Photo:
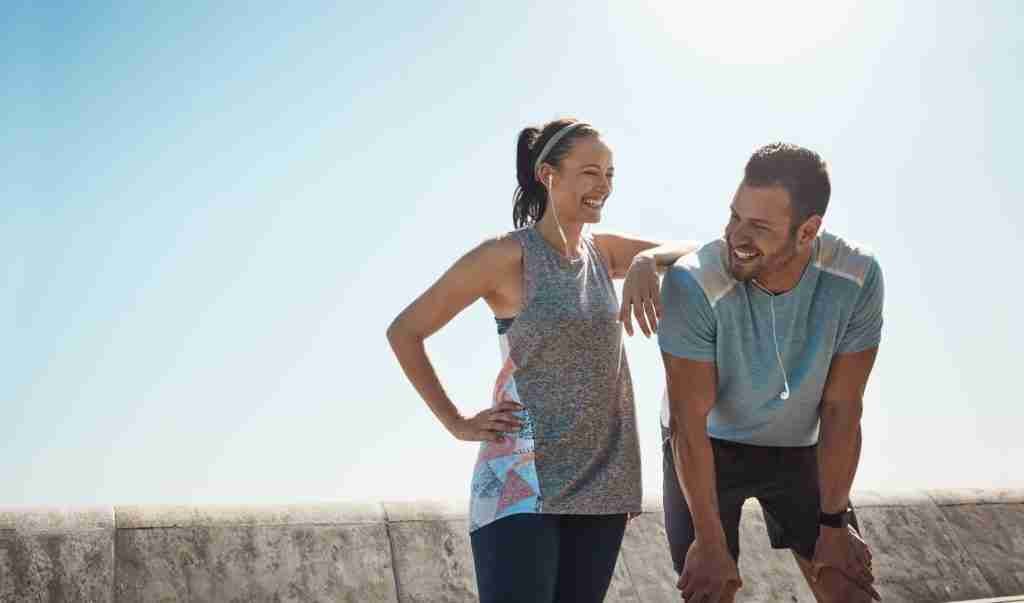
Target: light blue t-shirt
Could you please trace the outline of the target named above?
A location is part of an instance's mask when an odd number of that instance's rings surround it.
[[[879,346],[882,325],[883,281],[878,263],[869,251],[824,231],[816,240],[810,261],[795,289],[773,296],[752,282],[738,282],[727,269],[727,244],[720,239],[681,259],[667,272],[662,284],[663,317],[657,330],[661,350],[676,357],[716,363],[718,381],[717,400],[708,417],[708,433],[711,437],[748,444],[768,446],[805,446],[817,443],[820,404],[832,358],[837,354],[858,352]],[[785,381],[773,340],[772,309],[777,343],[791,393],[787,400],[781,399]],[[668,426],[669,410],[667,392],[662,407],[662,425]]]

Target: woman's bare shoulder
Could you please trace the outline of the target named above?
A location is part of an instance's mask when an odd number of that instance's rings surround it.
[[[522,246],[515,232],[509,232],[486,239],[477,246],[470,254],[477,256],[479,260],[487,265],[496,269],[507,268],[511,266],[518,266],[522,260]]]

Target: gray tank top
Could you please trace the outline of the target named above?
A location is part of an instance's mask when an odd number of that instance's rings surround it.
[[[517,513],[604,514],[639,512],[641,507],[640,460],[631,377],[623,347],[616,292],[600,254],[589,237],[582,238],[581,257],[569,261],[548,244],[534,226],[511,232],[523,247],[523,308],[511,324],[504,323],[500,339],[504,364],[495,385],[492,405],[506,399],[520,402],[526,409],[519,413],[525,427],[519,432],[507,434],[501,442],[482,442],[473,478],[469,527],[474,530],[499,518]]]

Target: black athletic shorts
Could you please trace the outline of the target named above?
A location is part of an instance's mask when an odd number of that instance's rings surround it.
[[[711,438],[714,457],[719,509],[729,550],[735,559],[739,558],[739,522],[744,501],[749,498],[756,498],[761,505],[771,545],[775,549],[789,548],[807,560],[813,559],[819,528],[820,499],[817,454],[817,446],[797,447],[771,447],[742,444]],[[667,429],[663,427],[663,501],[666,529],[673,561],[677,572],[682,571],[687,551],[694,539],[693,524],[689,509],[677,478]],[[850,524],[859,531],[854,514]]]

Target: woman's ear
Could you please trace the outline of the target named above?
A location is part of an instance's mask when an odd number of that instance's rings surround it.
[[[550,190],[554,173],[554,169],[548,163],[542,163],[537,172],[537,180],[543,185]]]

